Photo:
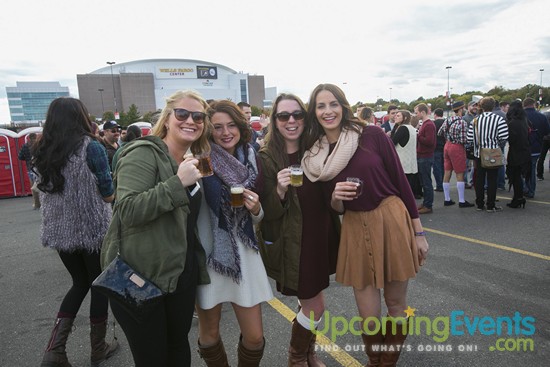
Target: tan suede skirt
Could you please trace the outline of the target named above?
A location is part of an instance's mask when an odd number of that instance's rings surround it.
[[[384,287],[384,284],[393,281],[404,281],[414,277],[419,269],[418,252],[414,235],[414,229],[408,212],[400,197],[392,196],[383,200],[375,210],[364,212],[346,211],[343,217],[336,275],[336,281],[358,289],[362,289],[370,285],[379,289]]]

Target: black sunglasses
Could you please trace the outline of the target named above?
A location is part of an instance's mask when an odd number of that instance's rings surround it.
[[[111,133],[120,133],[121,131],[121,129],[115,128],[111,129],[110,128]]]
[[[305,112],[301,111],[296,111],[291,113],[286,112],[282,112],[275,114],[276,118],[282,122],[286,122],[290,120],[291,115],[296,121],[305,119]]]
[[[206,116],[206,114],[202,112],[194,111],[194,112],[181,108],[175,108],[174,110],[173,108],[175,118],[179,121],[187,121],[190,115],[192,118],[193,122],[198,123],[196,124],[201,124],[203,123]]]

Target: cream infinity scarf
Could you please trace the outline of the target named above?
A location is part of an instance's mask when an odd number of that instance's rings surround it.
[[[323,136],[305,153],[301,163],[305,174],[311,182],[322,181],[328,181],[332,179],[342,171],[347,165],[349,161],[354,154],[358,146],[358,134],[353,130],[343,129],[333,150],[329,156],[330,145],[326,136]]]

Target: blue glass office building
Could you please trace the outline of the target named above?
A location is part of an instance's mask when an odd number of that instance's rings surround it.
[[[16,82],[17,87],[6,87],[9,108],[10,110],[11,121],[15,123],[37,123],[45,120],[48,108],[51,102],[58,97],[69,96],[69,88],[61,86],[59,82]]]

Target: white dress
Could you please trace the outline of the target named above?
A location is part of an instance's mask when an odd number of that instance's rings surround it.
[[[243,307],[251,307],[263,302],[267,301],[273,298],[273,293],[260,254],[237,240],[239,255],[240,255],[242,278],[239,285],[233,281],[231,277],[224,276],[214,271],[211,267],[207,266],[208,273],[210,277],[211,283],[206,285],[200,285],[197,289],[197,303],[201,309],[210,309],[223,302],[231,302]],[[202,202],[198,220],[198,228],[200,240],[205,250],[207,259],[213,248],[213,237],[212,224],[209,215],[209,209],[203,193]],[[254,225],[261,221],[264,214],[262,208],[258,216],[252,216]]]

